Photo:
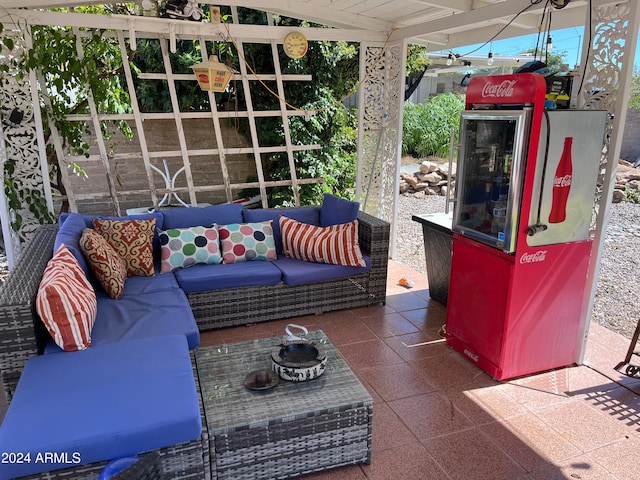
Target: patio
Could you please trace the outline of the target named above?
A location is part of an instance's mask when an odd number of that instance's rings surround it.
[[[583,365],[498,383],[450,348],[437,332],[445,321],[446,308],[429,299],[427,279],[404,264],[390,262],[387,305],[275,321],[203,333],[203,346],[283,334],[286,323],[297,323],[326,332],[374,398],[374,449],[371,465],[352,466],[305,477],[309,479],[464,479],[552,479],[556,478],[621,479],[640,478],[636,455],[640,446],[639,407],[640,382],[617,373],[613,368],[625,355],[629,340],[592,323]],[[402,29],[374,22],[365,36],[358,34],[365,48],[374,53],[390,39],[389,64],[397,75],[404,70],[401,62],[396,62],[408,39],[423,36],[422,41],[452,48],[490,38],[488,31],[473,31],[468,39],[454,33],[467,23],[498,21],[496,12],[504,6],[489,2],[483,11],[451,16],[445,41],[440,12],[421,25],[404,25]],[[366,134],[361,141],[363,154],[359,172],[367,172],[377,165],[377,154],[372,153],[378,139],[377,129],[361,121]],[[401,89],[397,88],[384,104],[394,108],[389,124],[399,124],[398,108]],[[616,113],[611,158],[619,151],[620,119],[625,117]],[[380,163],[395,169],[398,137],[391,139],[390,155]],[[595,252],[606,227],[606,207],[599,216]],[[116,24],[121,37],[137,32],[132,23]],[[619,16],[636,26],[638,18],[635,7]],[[410,277],[416,284],[410,291],[397,285],[399,277]],[[375,187],[371,197],[390,199],[383,184]],[[175,26],[167,25],[158,33],[176,41]],[[514,15],[524,2],[511,1],[504,15]],[[5,399],[0,394],[0,422],[6,411]],[[275,45],[283,35],[274,32],[272,38],[259,33]],[[535,28],[538,24],[536,18],[517,27]],[[556,14],[557,20],[567,21],[569,9]],[[630,66],[620,66],[623,78],[630,78]],[[391,204],[383,203],[381,213],[390,217]],[[373,97],[368,107],[379,110],[379,98]],[[23,6],[22,2],[0,1],[6,7]],[[304,11],[307,2],[300,2],[294,13]],[[147,19],[136,19],[144,32]],[[601,1],[596,4],[606,13],[607,2]],[[252,152],[259,158],[260,146],[254,145]],[[188,164],[186,149],[181,150],[182,159]],[[359,185],[366,185],[368,177],[363,174]],[[316,32],[309,40],[325,39]],[[215,123],[224,117],[213,111]],[[356,18],[349,15],[344,21],[347,25]],[[188,185],[195,204],[194,186]],[[358,188],[358,198],[364,197],[364,190]],[[573,6],[584,6],[585,2],[574,2]],[[283,118],[291,114],[282,109]],[[615,108],[626,107],[622,101]],[[32,96],[24,95],[28,104]],[[78,3],[66,0],[62,4]]]
[[[447,315],[445,307],[429,298],[427,277],[403,263],[391,261],[389,266],[387,305],[348,310],[211,331],[202,334],[201,345],[209,345],[282,335],[287,323],[298,323],[312,330],[323,329],[374,398],[373,456],[371,465],[350,466],[303,477],[312,480],[403,479],[545,479],[638,479],[637,451],[640,446],[640,382],[618,373],[612,368],[625,357],[629,340],[596,324],[591,324],[584,365],[565,368],[505,382],[497,382],[449,347],[437,334]],[[396,284],[400,277],[412,278],[416,285],[409,290]],[[0,422],[6,411],[5,399],[0,395]]]
[[[281,335],[287,323],[298,323],[312,329],[322,329],[331,339],[374,398],[374,431],[372,464],[345,467],[303,478],[317,480],[360,479],[508,479],[627,479],[640,477],[636,454],[640,445],[640,382],[617,373],[613,368],[626,354],[629,340],[596,324],[591,325],[585,364],[505,382],[497,382],[447,346],[437,333],[445,319],[445,307],[430,300],[426,277],[399,262],[390,262],[387,306],[363,308],[213,331],[202,334],[202,345],[208,345]],[[403,275],[415,281],[415,287],[408,290],[396,284]]]

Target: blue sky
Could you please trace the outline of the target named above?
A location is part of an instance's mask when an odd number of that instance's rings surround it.
[[[553,50],[566,52],[564,59],[565,63],[568,63],[570,68],[574,67],[579,58],[581,50],[581,44],[584,40],[583,27],[551,31]],[[514,56],[525,50],[531,49],[535,48],[537,35],[535,34],[504,40],[493,41],[492,48],[494,55]],[[473,45],[468,47],[454,48],[454,52],[462,55],[467,54],[481,45]],[[489,51],[489,44],[472,53],[475,55],[486,55]],[[634,65],[640,66],[640,48],[636,48],[636,54],[634,60]],[[544,37],[543,47],[547,37],[542,34],[541,33],[541,38]]]

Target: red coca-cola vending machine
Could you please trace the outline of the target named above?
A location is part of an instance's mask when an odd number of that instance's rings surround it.
[[[506,379],[569,365],[575,362],[580,335],[579,328],[591,248],[589,234],[606,118],[605,111],[545,109],[546,82],[544,77],[534,72],[513,75],[476,77],[468,84],[465,109],[461,116],[453,228],[453,249],[446,324],[446,338],[448,343],[496,379]]]

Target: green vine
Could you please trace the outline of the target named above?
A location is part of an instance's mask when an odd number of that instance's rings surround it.
[[[14,213],[15,217],[11,222],[11,228],[17,233],[20,229],[24,220],[20,213],[26,205],[31,214],[42,224],[54,222],[54,216],[48,209],[47,203],[46,199],[40,190],[22,186],[19,190],[13,180],[15,171],[16,160],[11,159],[4,162],[4,190],[7,198],[8,206]]]

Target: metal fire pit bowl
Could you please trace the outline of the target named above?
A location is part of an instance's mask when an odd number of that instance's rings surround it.
[[[307,328],[292,324],[289,324],[286,329],[288,336],[286,341],[273,347],[271,354],[272,364],[272,370],[278,374],[281,379],[296,382],[307,381],[317,378],[324,373],[327,359],[325,351],[322,346],[296,336],[291,333],[290,328],[298,328],[304,331],[305,336],[308,332]]]

